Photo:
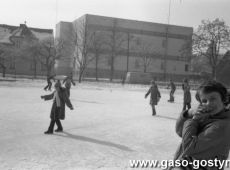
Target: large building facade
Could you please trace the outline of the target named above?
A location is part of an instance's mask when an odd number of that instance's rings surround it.
[[[28,46],[32,40],[41,41],[46,40],[44,39],[54,38],[52,29],[28,28],[26,24],[20,24],[20,26],[14,26],[2,24],[0,24],[0,52],[1,50],[0,57],[0,72],[5,72],[5,74],[16,75],[34,76],[34,71],[36,70],[36,75],[41,76],[46,76],[47,72],[46,68],[40,63],[38,61],[36,64],[36,68],[35,67],[35,63],[33,60],[33,54],[29,55],[27,59],[24,55],[19,56],[17,52],[17,51],[20,52],[23,45],[25,41],[28,41]],[[30,53],[25,53],[23,54],[27,55]],[[8,51],[7,53],[4,51]]]
[[[76,60],[77,59],[86,57],[85,61],[87,65],[84,75],[86,77],[91,77],[119,79],[128,72],[150,73],[159,80],[164,80],[170,78],[177,79],[181,79],[190,74],[191,42],[193,32],[193,28],[187,27],[163,24],[140,21],[92,15],[87,14],[71,22],[61,22],[57,24],[56,31],[56,38],[59,38],[69,43],[66,48],[68,49],[65,55],[66,60],[58,61],[56,66],[57,72],[67,74],[70,72],[74,72],[78,73],[81,66]]]

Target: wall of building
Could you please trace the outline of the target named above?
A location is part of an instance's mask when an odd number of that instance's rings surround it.
[[[190,27],[186,27],[171,25],[139,21],[107,17],[92,15],[85,15],[73,22],[73,30],[79,30],[81,20],[86,22],[85,26],[87,31],[88,39],[88,45],[92,57],[94,55],[94,51],[91,38],[93,34],[102,33],[104,36],[105,45],[101,47],[100,58],[98,66],[98,70],[102,72],[107,72],[108,78],[110,74],[110,63],[112,51],[111,42],[111,38],[114,34],[116,41],[116,51],[114,63],[115,77],[119,77],[128,71],[136,71],[143,72],[143,65],[141,62],[143,56],[151,54],[153,60],[147,68],[147,72],[156,73],[156,75],[161,75],[165,73],[169,76],[173,74],[184,76],[188,75],[191,72],[184,67],[190,67],[190,60],[191,52],[183,53],[182,49],[184,44],[191,40],[193,29]],[[86,75],[94,75],[96,64],[94,59],[88,66],[86,71]],[[60,27],[60,32],[68,35],[65,30]],[[167,39],[168,41],[168,46],[166,46],[166,30],[168,29]],[[127,66],[127,56],[128,58],[128,69]],[[164,70],[165,65],[166,63],[166,70]]]
[[[63,50],[61,50],[62,55],[61,60],[57,60],[55,64],[55,72],[58,74],[63,74],[65,75],[70,73],[71,71],[72,73],[73,62],[72,58],[74,51],[74,47],[73,42],[74,44],[73,29],[73,24],[69,22],[59,22],[56,26],[56,37],[55,37],[57,41],[61,41],[62,44],[63,42]]]

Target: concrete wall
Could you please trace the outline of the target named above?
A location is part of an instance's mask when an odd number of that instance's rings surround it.
[[[114,62],[114,68],[116,73],[124,73],[128,71],[134,71],[143,72],[143,66],[141,63],[141,56],[146,53],[151,55],[153,59],[151,63],[147,68],[147,72],[151,72],[161,76],[165,71],[168,76],[173,74],[183,76],[190,74],[190,71],[185,70],[186,65],[190,66],[190,61],[191,51],[186,54],[182,54],[182,46],[190,40],[193,32],[193,28],[172,25],[168,25],[156,23],[138,21],[92,15],[87,14],[76,20],[72,24],[73,31],[68,30],[62,26],[57,27],[59,33],[70,37],[69,33],[82,29],[79,23],[83,21],[86,23],[85,28],[88,39],[93,34],[99,32],[103,33],[105,44],[102,48],[100,55],[100,61],[99,59],[98,69],[110,72],[110,65],[109,61],[111,56],[111,38],[114,30],[116,38],[116,48],[117,52]],[[96,64],[94,59],[88,66],[87,75],[94,75],[89,72],[95,71]],[[168,29],[167,39],[168,41],[168,46],[166,46],[166,30]],[[94,54],[93,49],[91,49],[90,54],[92,57]],[[148,48],[144,47],[140,47],[147,43]],[[71,24],[63,24],[69,28]],[[127,67],[127,55],[129,59],[128,64],[128,70]],[[166,70],[164,70],[164,64],[166,64]],[[88,47],[92,48],[89,42]],[[118,48],[117,44],[121,44]],[[129,48],[127,47],[129,42]]]
[[[73,59],[72,59],[74,52],[74,47],[73,42],[74,44],[73,24],[69,22],[64,22],[60,21],[56,26],[56,40],[61,42],[62,44],[63,42],[63,49],[61,50],[62,56],[63,57],[59,60],[56,60],[55,67],[55,72],[58,74],[63,75],[61,74],[66,75],[72,72],[73,64]]]

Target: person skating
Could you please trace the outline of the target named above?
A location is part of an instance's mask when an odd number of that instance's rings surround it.
[[[155,81],[153,79],[151,82],[151,86],[148,91],[145,95],[145,98],[147,98],[149,94],[151,94],[150,97],[150,104],[152,108],[152,114],[153,116],[156,115],[155,105],[157,105],[161,97],[161,95],[158,89],[158,87]]]
[[[170,91],[170,100],[169,98],[168,102],[174,102],[174,95],[176,88],[176,87],[173,81],[172,80],[171,78],[170,80],[170,84],[169,85],[171,90]]]
[[[60,120],[64,120],[65,118],[65,105],[67,105],[72,111],[73,109],[73,107],[70,101],[65,88],[61,87],[61,84],[59,80],[55,83],[55,90],[52,94],[41,96],[41,98],[45,100],[49,100],[53,99],[52,110],[51,108],[50,119],[51,119],[50,124],[48,130],[43,133],[48,134],[53,134],[53,130],[56,122],[57,128],[55,131],[56,132],[62,132],[63,130],[63,128]]]
[[[52,85],[51,79],[52,80],[53,79],[54,80],[55,75],[50,75],[52,76],[47,76],[47,84],[44,88],[45,92],[47,89],[51,91]]]
[[[74,81],[73,82],[72,72],[69,77],[68,75],[63,81],[63,84],[65,84],[65,87],[67,92],[67,96],[70,97],[70,93],[71,85],[72,84],[75,86],[76,85]]]

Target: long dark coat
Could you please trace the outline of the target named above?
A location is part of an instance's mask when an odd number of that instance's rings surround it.
[[[158,102],[161,96],[160,91],[159,93],[158,86],[156,85],[152,85],[148,91],[145,96],[147,97],[150,93],[151,94],[150,99],[150,105],[157,105]]]
[[[72,105],[67,95],[66,90],[65,88],[61,88],[59,92],[58,93],[60,100],[60,106],[61,104],[59,111],[57,108],[56,102],[54,99],[53,104],[51,109],[50,118],[53,119],[59,119],[64,120],[65,118],[65,105],[66,105],[70,108],[72,108]],[[52,94],[43,96],[45,100],[50,100],[54,98],[54,91]],[[57,112],[58,110],[58,114]]]
[[[183,83],[182,88],[184,92],[184,96],[183,100],[185,100],[182,102],[187,103],[191,103],[191,99],[190,86],[188,84],[184,84]]]
[[[188,160],[213,160],[216,158],[222,161],[227,159],[228,157],[230,146],[230,110],[224,110],[217,114],[209,117],[208,119],[200,123],[190,118],[186,118],[186,114],[187,110],[182,112],[179,118],[176,123],[176,133],[182,138],[182,142],[179,146],[176,152],[174,159],[181,160],[185,159]],[[206,167],[203,169],[212,170],[217,170],[219,167]],[[181,169],[186,169],[193,170],[193,168],[183,168]]]

